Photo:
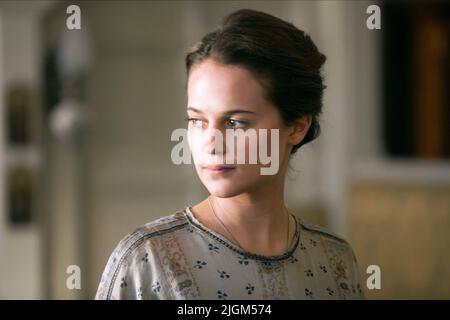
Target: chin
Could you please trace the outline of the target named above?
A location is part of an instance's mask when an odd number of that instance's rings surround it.
[[[236,187],[219,185],[216,183],[204,183],[205,186],[211,195],[221,198],[228,198],[233,197],[243,192]]]
[[[211,195],[221,198],[228,198],[233,197],[245,192],[248,188],[244,186],[239,186],[235,184],[219,181],[203,181],[204,185]]]
[[[258,171],[252,172],[252,170],[243,171],[238,169],[237,171],[228,175],[216,176],[218,175],[212,175],[206,171],[199,168],[196,168],[202,183],[212,196],[223,198],[230,198],[250,191],[254,189],[258,183],[263,183],[259,179]],[[252,169],[256,171],[260,169]]]
[[[211,192],[209,193],[215,197],[220,198],[231,198],[239,195],[242,192],[235,192],[222,191],[218,192]]]

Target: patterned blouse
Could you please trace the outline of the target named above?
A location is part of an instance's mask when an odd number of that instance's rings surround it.
[[[109,258],[101,279],[95,299],[284,299],[364,299],[355,256],[349,244],[344,240],[319,227],[309,224],[294,216],[296,223],[296,230],[293,242],[284,254],[273,256],[264,256],[247,252],[221,235],[208,228],[196,219],[189,207],[185,209],[145,224],[121,240]]]

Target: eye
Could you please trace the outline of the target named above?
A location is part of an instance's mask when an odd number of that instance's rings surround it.
[[[195,118],[191,118],[187,117],[189,118],[184,119],[189,122],[187,123],[192,123],[192,126],[195,127],[202,127],[202,120],[200,119]]]
[[[247,126],[249,124],[245,121],[243,121],[232,119],[231,118],[228,122],[229,126],[233,128],[243,128]]]

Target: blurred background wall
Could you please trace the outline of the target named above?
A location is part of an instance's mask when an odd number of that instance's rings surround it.
[[[250,8],[267,12],[289,21],[308,33],[328,59],[324,68],[326,86],[322,123],[323,131],[319,139],[301,149],[292,163],[287,181],[286,196],[290,209],[303,219],[324,226],[346,238],[354,248],[364,284],[368,265],[380,265],[382,273],[382,290],[365,290],[367,298],[450,298],[450,231],[449,52],[450,19],[448,6],[440,2],[412,5],[405,2],[333,1],[45,1],[1,1],[0,9],[0,298],[51,299],[70,299],[93,298],[108,257],[120,239],[140,225],[200,201],[207,195],[192,166],[173,164],[169,156],[175,143],[170,141],[171,131],[185,126],[184,56],[189,46],[216,27],[225,15],[240,8]],[[368,30],[366,8],[373,3],[381,6],[382,30]],[[76,3],[81,9],[81,30],[66,29],[67,7]],[[81,271],[81,290],[69,290],[66,285],[69,265],[78,265]]]

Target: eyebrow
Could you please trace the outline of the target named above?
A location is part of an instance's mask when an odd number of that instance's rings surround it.
[[[240,113],[257,114],[255,112],[247,110],[241,109],[232,109],[234,110],[229,110],[225,112],[224,113],[225,116],[230,116],[235,114]],[[190,110],[194,112],[202,114],[203,113],[202,111],[190,106],[186,108],[188,109],[186,110]]]

